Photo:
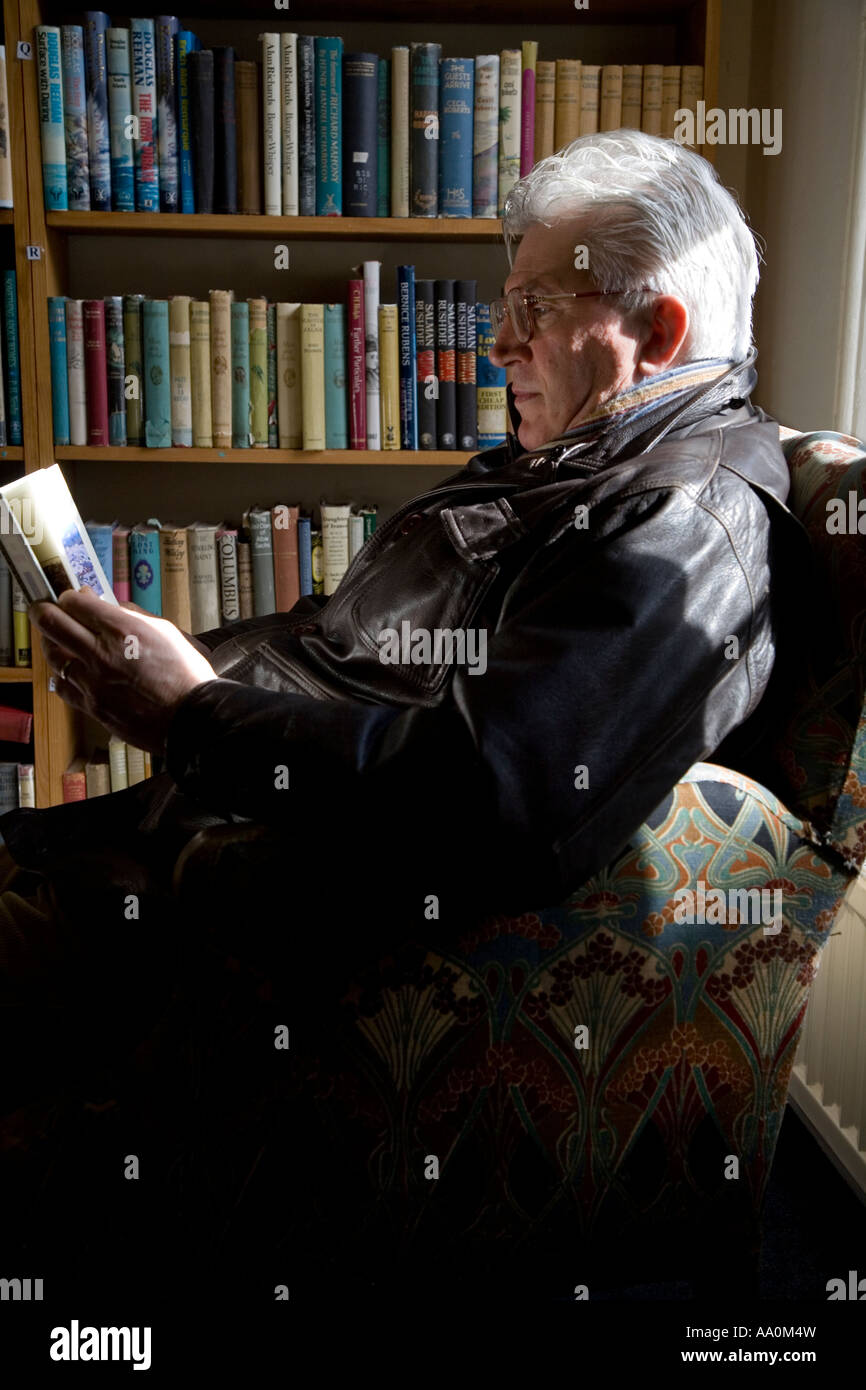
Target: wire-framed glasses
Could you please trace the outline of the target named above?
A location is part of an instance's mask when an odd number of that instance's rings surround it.
[[[499,335],[506,318],[510,318],[517,340],[522,344],[528,343],[532,338],[536,325],[535,316],[538,309],[542,308],[549,301],[564,298],[572,298],[576,299],[620,294],[624,291],[587,291],[537,295],[514,288],[504,297],[495,299],[490,302],[491,326],[495,336]]]

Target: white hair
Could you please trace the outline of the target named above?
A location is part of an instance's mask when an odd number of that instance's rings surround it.
[[[513,265],[513,241],[535,222],[548,226],[581,218],[580,243],[587,247],[588,271],[599,290],[625,289],[623,312],[642,309],[650,302],[640,287],[679,298],[688,310],[690,324],[682,361],[692,361],[707,357],[742,360],[752,346],[752,301],[759,278],[757,242],[732,192],[723,187],[709,161],[674,141],[628,128],[580,137],[534,166],[506,197],[503,226],[509,263]]]

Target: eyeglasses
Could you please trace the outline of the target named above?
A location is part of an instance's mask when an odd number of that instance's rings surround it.
[[[498,336],[507,316],[511,320],[518,343],[525,344],[530,341],[535,331],[535,316],[539,308],[543,308],[548,301],[564,298],[574,299],[622,294],[627,291],[598,291],[575,292],[546,295],[538,295],[525,292],[515,288],[510,291],[507,296],[490,301],[491,326],[495,336]]]

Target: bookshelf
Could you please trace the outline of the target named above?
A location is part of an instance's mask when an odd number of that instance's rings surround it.
[[[62,0],[4,0],[15,185],[14,234],[18,274],[25,440],[22,453],[27,471],[60,462],[84,519],[137,521],[151,515],[186,521],[235,517],[255,502],[299,501],[308,508],[327,501],[378,502],[380,522],[410,496],[433,487],[471,456],[457,451],[327,451],[315,454],[277,449],[103,449],[53,445],[47,298],[66,294],[81,298],[140,292],[157,297],[181,293],[205,298],[210,288],[232,288],[236,295],[327,302],[343,299],[352,266],[373,255],[382,261],[382,300],[393,302],[396,264],[414,261],[418,275],[476,278],[480,301],[499,295],[507,270],[498,219],[337,218],[147,213],[45,212],[42,190],[36,62],[15,59],[17,39],[33,43],[36,24],[81,23],[83,12]],[[496,52],[536,37],[543,58],[579,56],[594,63],[701,63],[705,70],[706,105],[716,104],[721,0],[591,0],[587,10],[576,10],[574,0],[539,0],[528,19],[524,0],[476,0],[465,8],[467,22],[456,22],[454,1],[428,0],[422,12],[408,0],[331,0],[325,15],[317,0],[250,0],[242,8],[197,0],[177,13],[206,46],[231,43],[241,59],[256,59],[258,33],[277,30],[343,37],[346,50],[371,49],[385,55],[393,45],[435,39],[446,56]],[[89,750],[96,731],[49,691],[38,639],[34,646],[33,684],[37,806],[62,801],[62,773],[76,755]],[[275,270],[272,243],[291,242],[290,271]],[[113,24],[128,25],[131,14],[152,12],[108,9]],[[26,245],[41,247],[40,259],[26,260]]]

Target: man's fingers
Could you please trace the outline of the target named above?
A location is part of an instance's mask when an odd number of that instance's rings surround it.
[[[86,658],[98,649],[96,634],[100,626],[94,628],[60,606],[45,602],[39,602],[30,605],[28,612],[31,622],[44,637],[48,637],[66,649],[69,654]]]

